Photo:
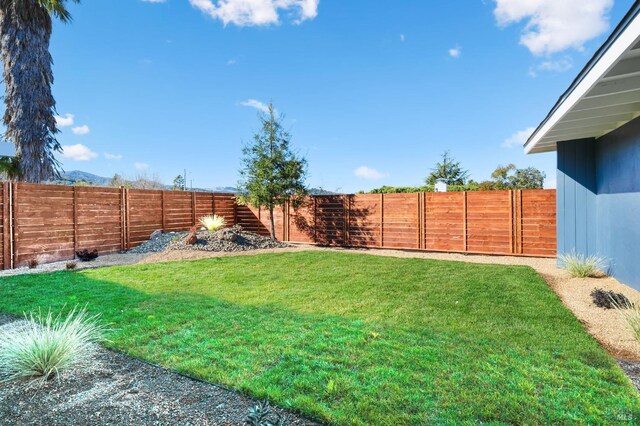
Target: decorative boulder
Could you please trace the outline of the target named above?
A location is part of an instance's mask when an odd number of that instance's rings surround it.
[[[159,229],[157,229],[152,232],[149,239],[152,240],[153,240],[161,236],[163,232]]]
[[[192,245],[194,245],[197,241],[197,227],[195,226],[190,229],[190,233],[186,236],[184,240],[185,244]]]
[[[239,236],[237,232],[232,228],[226,228],[219,231],[217,231],[215,235],[216,235],[218,239],[222,241],[237,242],[239,238]]]

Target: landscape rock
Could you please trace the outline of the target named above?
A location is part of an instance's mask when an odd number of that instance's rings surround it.
[[[168,250],[193,250],[219,252],[239,252],[259,249],[282,248],[289,247],[289,244],[272,239],[269,237],[246,231],[237,224],[231,228],[227,228],[211,233],[205,230],[197,231],[195,235],[196,239],[195,244],[188,244],[186,238],[181,240],[173,241],[167,247]]]
[[[152,240],[159,238],[163,233],[163,231],[159,229],[155,229],[151,234],[149,239]]]
[[[188,235],[183,240],[185,244],[190,245],[194,245],[198,241],[197,234],[197,227],[193,226],[195,227],[192,227]]]

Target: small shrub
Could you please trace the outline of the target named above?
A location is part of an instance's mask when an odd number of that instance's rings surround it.
[[[26,322],[17,322],[15,327],[8,326],[0,330],[0,381],[7,381],[17,379],[31,379],[31,384],[40,385],[53,378],[60,376],[64,371],[76,368],[85,368],[91,366],[95,343],[102,341],[105,329],[98,321],[99,316],[89,316],[85,309],[78,310],[74,308],[66,317],[54,316],[50,309],[47,315],[37,314],[25,314]]]
[[[608,309],[612,309],[618,306],[628,306],[632,304],[625,295],[621,293],[617,293],[613,291],[607,291],[600,288],[596,288],[591,292],[591,296],[593,301],[595,305],[601,308]]]
[[[77,267],[77,262],[71,261],[73,262],[67,262],[66,265],[65,264],[67,270],[75,270]]]
[[[39,265],[39,261],[36,259],[30,259],[28,262],[28,268],[31,269],[35,269]]]
[[[86,249],[84,249],[76,252],[76,256],[82,261],[84,262],[91,261],[95,260],[98,256],[98,252],[96,248],[90,251]]]
[[[636,303],[631,303],[628,299],[626,302],[622,303],[613,302],[614,309],[619,313],[633,333],[635,340],[640,343],[640,305]]]
[[[273,410],[267,401],[262,401],[257,405],[249,409],[249,414],[244,418],[246,426],[286,426],[288,423],[287,417],[283,417],[278,414],[275,414],[275,418],[272,418]]]
[[[559,259],[563,268],[569,272],[574,277],[582,278],[591,277],[600,277],[606,274],[604,271],[606,266],[605,259],[601,257],[592,255],[589,256],[571,251],[572,252],[560,254]]]
[[[213,232],[217,231],[225,226],[225,221],[224,217],[216,215],[207,215],[200,218],[200,222],[208,231]]]

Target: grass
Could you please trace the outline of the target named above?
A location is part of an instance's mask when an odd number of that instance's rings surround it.
[[[65,304],[86,304],[117,330],[108,335],[113,347],[199,378],[225,385],[332,424],[522,424],[575,423],[603,424],[640,419],[639,395],[615,363],[562,304],[534,270],[526,267],[486,265],[414,259],[402,259],[329,252],[301,252],[219,258],[206,260],[9,277],[0,280],[0,311],[15,313],[49,305],[61,311]]]
[[[573,251],[567,253],[563,253],[558,256],[561,265],[566,270],[574,277],[579,278],[600,277],[605,275],[606,263],[605,259],[603,257],[592,255],[587,255]]]
[[[102,341],[104,327],[99,324],[97,315],[89,316],[84,309],[79,310],[73,309],[64,318],[59,314],[55,317],[50,310],[45,316],[40,312],[36,314],[32,313],[25,315],[26,322],[14,327],[10,326],[0,331],[0,381],[7,381],[17,379],[28,379],[31,384],[40,385],[66,371],[78,368],[86,368],[90,366],[95,343]]]

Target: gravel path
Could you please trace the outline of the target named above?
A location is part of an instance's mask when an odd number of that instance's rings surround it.
[[[63,270],[65,270],[68,263],[72,262],[76,264],[76,270],[87,269],[111,266],[130,265],[138,263],[150,254],[148,253],[115,253],[111,254],[101,255],[95,260],[87,262],[83,262],[78,260],[53,262],[39,265],[35,268],[22,267],[0,271],[0,277],[7,276],[27,274],[45,273]]]
[[[119,425],[123,424],[140,425],[242,425],[250,407],[257,405],[257,401],[230,390],[192,379],[114,351],[100,347],[97,351],[95,366],[89,370],[77,371],[66,375],[59,381],[51,381],[41,390],[25,390],[21,383],[15,382],[0,384],[0,425]],[[287,416],[290,425],[319,425],[296,415],[277,408],[278,413]],[[0,314],[0,326],[11,327],[16,318]]]

